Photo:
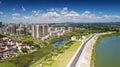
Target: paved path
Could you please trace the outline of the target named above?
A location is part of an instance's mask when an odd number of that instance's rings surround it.
[[[105,33],[98,33],[94,34],[88,38],[85,42],[83,42],[74,55],[71,60],[67,65],[66,67],[90,67],[90,63],[92,54],[92,50],[95,43],[98,37],[98,36],[107,34],[111,34],[113,32],[109,32]]]
[[[84,43],[81,47],[81,48],[75,58],[70,66],[71,67],[75,67],[79,58],[80,57],[83,50],[86,45],[87,42],[95,36],[95,34],[93,34],[88,40],[84,42]]]
[[[81,56],[84,49],[87,43],[97,35],[95,34],[94,34],[84,42],[80,47],[71,61],[66,67],[80,67],[80,63],[78,63],[80,56]]]

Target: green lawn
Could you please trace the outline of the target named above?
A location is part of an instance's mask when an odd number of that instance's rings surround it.
[[[69,48],[65,50],[65,52],[60,54],[57,56],[55,56],[51,57],[55,59],[54,60],[52,64],[44,64],[43,67],[66,67],[66,66],[74,54],[80,45],[82,43],[78,41],[75,41]]]
[[[15,67],[14,64],[11,63],[7,61],[3,63],[0,63],[0,67]]]

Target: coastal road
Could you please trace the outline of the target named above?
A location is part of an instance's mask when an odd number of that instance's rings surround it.
[[[83,43],[84,44],[80,46],[82,47],[78,50],[78,52],[75,57],[72,61],[72,64],[71,62],[70,67],[76,67],[76,65],[80,56],[81,56],[83,50],[86,45],[87,42],[93,38],[96,34],[93,34],[92,36]]]

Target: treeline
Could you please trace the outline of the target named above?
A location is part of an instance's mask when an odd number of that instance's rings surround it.
[[[74,29],[77,28],[84,28],[84,30],[92,31],[93,32],[103,32],[114,31],[119,32],[120,30],[120,24],[74,24],[70,25],[72,24],[68,25],[74,28]]]
[[[5,35],[0,34],[0,38],[5,37]]]

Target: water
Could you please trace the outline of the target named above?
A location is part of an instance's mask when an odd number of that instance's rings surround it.
[[[101,40],[100,39],[100,43],[96,46],[96,54],[95,67],[120,67],[120,36],[110,36],[112,37],[107,37]]]
[[[65,43],[66,39],[62,38],[61,39],[53,41],[53,42],[50,43],[56,45],[57,45],[57,46]]]

